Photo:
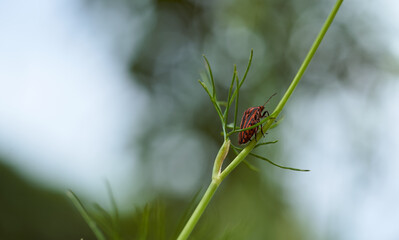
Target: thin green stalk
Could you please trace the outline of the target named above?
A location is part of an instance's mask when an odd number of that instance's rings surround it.
[[[244,82],[246,78],[252,63],[253,53],[253,49],[251,49],[251,51],[248,64],[245,72],[243,77],[241,81],[239,81],[239,83],[237,87],[233,93],[232,97],[231,97],[229,105],[233,101],[235,97],[238,93],[239,92],[239,88],[241,87]]]
[[[222,126],[223,130],[223,133],[225,137],[225,139],[227,138],[226,135],[227,137],[226,129],[224,121],[224,117],[222,113],[221,109],[217,101],[216,97],[213,97],[209,91],[205,83],[200,80],[198,80],[201,85],[205,90],[209,96],[211,101],[215,108],[221,121]],[[217,92],[215,90],[215,89],[213,89],[213,93]]]
[[[228,114],[230,107],[231,103],[230,100],[234,83],[236,78],[236,65],[234,65],[234,71],[233,76],[229,90],[228,95],[228,99],[224,114],[224,133],[224,138],[227,139],[227,133],[226,133],[228,118]]]
[[[231,105],[231,100],[230,102],[231,97],[234,84],[236,77],[237,72],[236,68],[236,64],[234,64],[234,70],[232,79],[229,90],[228,95],[228,99],[226,105],[225,113],[224,113],[226,117],[225,120],[227,122],[228,111]]]
[[[275,109],[271,116],[276,117],[277,117],[282,110],[291,95],[299,82],[313,57],[327,31],[334,19],[343,1],[344,0],[337,0],[333,9],[330,13],[317,37],[314,42],[301,66],[289,87],[285,94]]]
[[[235,106],[235,111],[234,118],[233,127],[233,131],[235,131],[236,126],[237,122],[238,108],[239,91],[240,86],[239,84],[239,80],[237,76],[236,80],[237,86],[237,90],[238,88],[237,94]]]
[[[220,181],[218,181],[212,180],[205,193],[198,205],[191,216],[187,223],[178,237],[177,240],[184,240],[188,238],[197,223],[204,211],[220,184]]]
[[[255,148],[265,145],[274,144],[278,142],[278,140],[274,140],[276,141],[271,141],[262,143],[258,143],[255,147]]]
[[[211,68],[209,62],[204,54],[203,57],[205,59],[209,72],[211,80],[213,92],[212,93],[212,98],[215,98],[216,95],[215,86],[214,80]]]
[[[256,154],[250,153],[250,155],[258,158],[268,162],[273,165],[280,168],[294,171],[307,172],[311,171],[310,170],[304,169],[295,168],[291,167],[288,167],[277,164],[270,160],[266,158]]]

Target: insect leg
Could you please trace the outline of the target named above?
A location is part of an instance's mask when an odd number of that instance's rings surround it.
[[[255,138],[254,138],[256,142],[258,128],[257,126],[255,129]]]
[[[261,117],[265,117],[266,113],[268,118],[270,115],[268,111],[266,110],[262,115]]]
[[[263,125],[260,125],[262,136],[264,136],[263,129]]]

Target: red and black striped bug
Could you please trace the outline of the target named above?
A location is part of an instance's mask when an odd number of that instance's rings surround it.
[[[252,126],[258,123],[259,123],[261,118],[265,117],[266,113],[269,117],[269,115],[268,111],[263,112],[264,108],[264,107],[268,102],[276,93],[275,93],[266,101],[264,105],[255,107],[248,108],[244,113],[241,121],[240,128],[240,129],[244,129]],[[255,138],[256,138],[256,134],[258,130],[259,126],[248,130],[239,132],[238,141],[239,144],[244,144],[250,141],[251,137],[255,134]],[[261,127],[261,132],[262,130],[262,125]]]

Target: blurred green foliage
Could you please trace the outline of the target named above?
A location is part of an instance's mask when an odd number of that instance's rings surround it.
[[[86,226],[83,220],[72,204],[65,196],[64,192],[57,192],[39,187],[32,184],[23,179],[20,175],[12,171],[6,166],[0,164],[0,239],[14,240],[29,239],[45,240],[56,239],[95,239],[92,233]],[[0,163],[4,161],[0,158]]]
[[[227,186],[222,186],[204,214],[204,219],[194,231],[189,239],[270,239],[306,239],[308,235],[301,224],[295,221],[295,217],[291,214],[288,206],[281,200],[283,194],[280,189],[272,184],[262,184],[258,176],[248,169],[242,169],[237,173],[232,173],[233,177]],[[166,196],[160,196],[153,201],[148,203],[142,208],[137,208],[135,212],[125,216],[121,219],[114,218],[115,212],[107,212],[96,204],[87,212],[97,224],[98,228],[104,235],[106,239],[152,239],[156,240],[173,239],[177,237],[197,203],[201,190],[194,197],[190,203],[177,198],[173,198]],[[248,176],[243,180],[242,175]]]

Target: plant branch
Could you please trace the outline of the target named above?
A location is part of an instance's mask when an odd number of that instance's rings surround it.
[[[197,223],[199,219],[202,215],[205,209],[216,191],[220,183],[220,180],[219,182],[212,180],[205,193],[185,226],[178,237],[177,240],[184,240],[188,238]]]
[[[271,115],[272,116],[276,118],[282,110],[291,95],[299,82],[313,57],[327,31],[334,19],[343,1],[344,0],[337,0],[334,7],[330,13],[323,26],[310,49],[301,66],[289,87],[285,94]]]

